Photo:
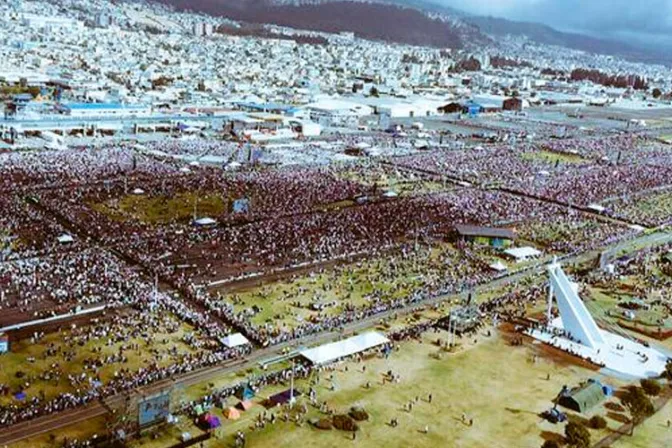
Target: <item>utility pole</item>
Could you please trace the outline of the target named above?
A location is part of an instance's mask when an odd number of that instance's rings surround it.
[[[292,367],[290,381],[290,398],[289,403],[290,409],[292,409],[294,404],[295,399],[294,396],[294,371],[295,363],[293,359],[292,360]]]

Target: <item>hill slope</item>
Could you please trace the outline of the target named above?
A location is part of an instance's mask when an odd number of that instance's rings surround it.
[[[554,45],[593,53],[613,55],[632,60],[646,62],[661,61],[661,56],[650,51],[613,40],[596,38],[576,33],[561,32],[543,24],[528,22],[522,22],[492,17],[478,16],[470,16],[463,19],[479,27],[482,32],[495,36],[511,35],[518,36],[526,36],[531,40],[541,44]]]
[[[466,40],[487,40],[475,27],[448,20],[430,17],[416,7],[403,7],[397,4],[344,0],[322,1],[303,3],[288,1],[258,0],[158,0],[163,3],[171,5],[181,10],[191,10],[229,18],[250,23],[267,23],[301,29],[330,32],[350,31],[363,38],[418,45],[459,49],[463,47]]]

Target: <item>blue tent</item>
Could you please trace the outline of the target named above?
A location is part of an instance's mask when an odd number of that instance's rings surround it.
[[[481,112],[482,108],[480,104],[472,102],[471,102],[467,104],[467,111],[469,116],[472,117],[476,117]]]
[[[236,395],[236,397],[242,401],[246,401],[250,400],[255,397],[255,394],[253,390],[248,385],[243,388],[242,387]]]

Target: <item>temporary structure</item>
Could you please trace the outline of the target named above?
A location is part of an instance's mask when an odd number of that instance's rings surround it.
[[[236,420],[240,418],[241,416],[239,411],[233,407],[229,407],[223,411],[223,413],[224,417],[230,420]]]
[[[323,345],[310,349],[305,350],[300,352],[301,356],[307,359],[315,365],[324,364],[351,355],[367,350],[374,347],[388,343],[390,341],[384,335],[372,331],[340,341]]]
[[[243,400],[245,401],[240,401],[237,406],[240,410],[245,411],[247,411],[253,407],[253,402],[249,400]]]
[[[240,333],[235,333],[222,338],[221,337],[220,341],[225,347],[230,348],[236,347],[244,345],[249,344],[249,340],[245,336]]]

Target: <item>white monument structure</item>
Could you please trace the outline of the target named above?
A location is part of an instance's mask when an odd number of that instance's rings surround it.
[[[578,285],[570,281],[556,260],[548,266],[549,278],[548,327],[543,329],[535,328],[528,330],[528,334],[538,340],[587,360],[615,373],[633,378],[656,377],[664,370],[668,357],[655,348],[648,347],[636,341],[599,328],[583,302],[578,295]],[[559,318],[552,320],[551,311],[554,297],[560,314]]]

